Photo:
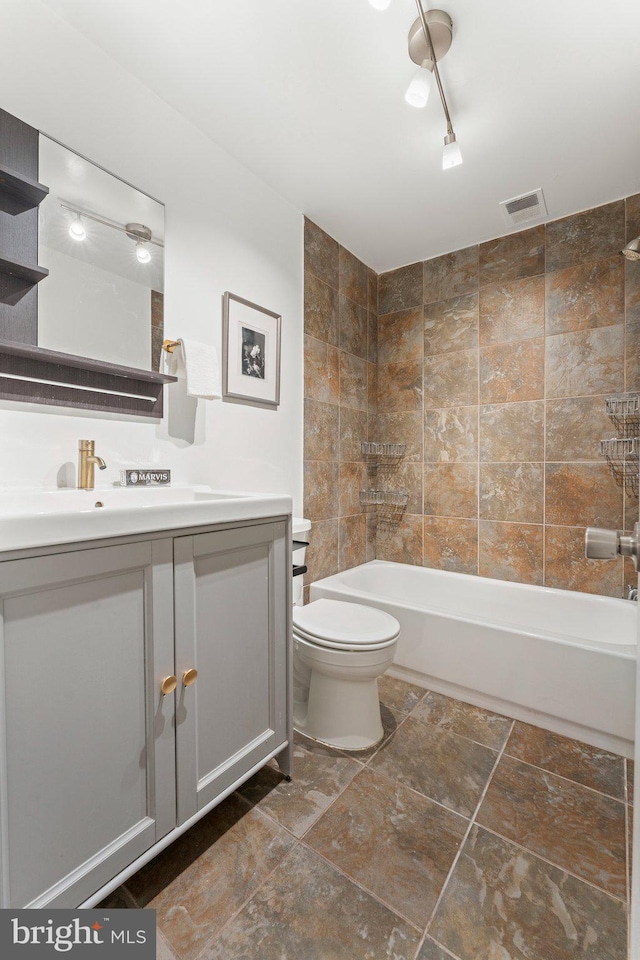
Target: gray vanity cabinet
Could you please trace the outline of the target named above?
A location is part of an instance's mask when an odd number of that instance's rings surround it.
[[[177,690],[178,822],[193,816],[287,740],[286,707],[287,643],[286,523],[274,522],[175,539],[175,592],[176,672],[179,679],[193,667],[199,672],[195,684]]]
[[[0,673],[4,692],[0,704],[0,796],[1,906],[75,906],[90,896],[175,826],[175,794],[166,786],[173,783],[175,768],[173,698],[160,695],[161,678],[174,672],[171,539],[161,539],[0,562]]]
[[[269,520],[197,530],[189,535],[133,537],[82,549],[55,547],[0,561],[0,907],[74,907],[84,903],[163,840],[163,844],[275,753],[288,773],[291,753],[288,702],[289,575],[287,521]]]

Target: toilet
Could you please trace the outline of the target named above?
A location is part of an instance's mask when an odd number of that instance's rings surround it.
[[[386,612],[366,605],[324,598],[302,605],[302,576],[295,576],[293,593],[293,646],[294,728],[303,734],[328,745],[345,750],[364,750],[378,743],[383,735],[377,680],[393,662],[400,629],[398,621]],[[306,541],[311,524],[306,520],[293,520],[294,541]],[[294,565],[304,564],[304,546],[294,549]]]

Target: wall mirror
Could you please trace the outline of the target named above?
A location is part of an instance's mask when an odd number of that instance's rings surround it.
[[[163,289],[164,205],[40,132],[39,139],[39,178],[50,190],[39,207],[38,263],[50,273],[38,286],[38,328],[37,343],[39,347],[146,370],[158,370],[163,339]]]
[[[164,384],[177,378],[159,372],[163,339],[164,205],[0,108],[0,400],[24,401],[158,418],[162,416]]]

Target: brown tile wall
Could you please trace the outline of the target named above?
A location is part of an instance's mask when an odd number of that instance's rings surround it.
[[[351,253],[309,220],[305,220],[304,257],[305,372],[304,381],[304,515],[312,521],[305,582],[311,582],[374,558],[375,529],[360,505],[359,492],[371,483],[361,451],[361,443],[369,438],[375,424],[377,368],[377,275]]]
[[[603,408],[606,394],[640,389],[640,264],[626,262],[618,255],[625,241],[640,234],[640,199],[640,195],[381,275],[378,279],[378,414],[375,440],[408,443],[407,457],[387,486],[405,488],[411,496],[408,509],[399,525],[378,524],[376,557],[529,583],[620,596],[634,575],[618,561],[587,561],[582,554],[585,526],[630,527],[638,517],[638,503],[625,498],[599,455],[598,440],[616,433]],[[325,488],[334,492],[337,463]]]

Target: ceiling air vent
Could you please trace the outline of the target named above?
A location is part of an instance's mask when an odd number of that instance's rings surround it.
[[[509,225],[521,225],[538,221],[547,216],[547,210],[542,188],[500,203],[504,218]]]

